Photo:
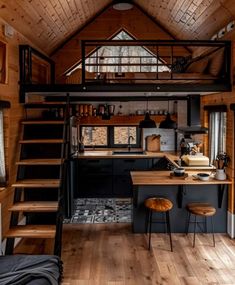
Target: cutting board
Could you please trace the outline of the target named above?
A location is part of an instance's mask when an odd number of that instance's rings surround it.
[[[154,134],[153,135],[147,136],[146,139],[146,150],[148,151],[155,152],[159,152],[160,150],[160,137],[162,136]]]

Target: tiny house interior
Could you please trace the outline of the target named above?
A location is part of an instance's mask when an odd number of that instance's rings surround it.
[[[4,1],[0,1],[0,226],[0,284],[233,284],[235,258],[234,137],[235,114],[234,71],[235,5],[234,0],[216,1],[174,0],[145,1],[141,0],[125,1],[107,0]],[[50,275],[44,272],[44,268],[50,268]]]

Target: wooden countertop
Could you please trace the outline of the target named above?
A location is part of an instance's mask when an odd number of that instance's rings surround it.
[[[164,152],[147,152],[147,151],[143,154],[113,154],[113,150],[103,150],[95,151],[97,150],[92,151],[86,151],[83,153],[79,153],[78,155],[72,156],[80,159],[89,158],[156,158],[167,157],[168,159],[168,155]],[[135,151],[133,148],[133,152]],[[137,152],[139,150],[138,148]]]
[[[179,165],[174,161],[178,161],[179,157],[176,153],[168,152],[151,152],[147,151],[146,150],[144,154],[113,154],[113,151],[118,149],[107,149],[103,150],[85,150],[85,152],[84,153],[80,153],[73,155],[73,158],[84,159],[98,159],[102,158],[106,159],[125,158],[133,158],[137,159],[146,158],[157,158],[166,157],[175,167],[179,167]],[[215,167],[211,165],[209,166],[183,166],[187,171],[196,170],[194,169],[201,170],[211,170],[215,169]],[[132,151],[136,151],[135,150],[139,151],[142,149],[132,149]],[[123,149],[119,149],[119,151],[123,151]]]
[[[195,171],[185,172],[189,175],[185,178],[177,177],[171,177],[170,175],[171,171],[131,171],[131,174],[132,182],[134,186],[143,185],[190,185],[217,184],[232,184],[232,181],[228,180],[217,180],[211,177],[210,177],[208,181],[202,181],[192,176],[196,174],[200,171]],[[211,172],[206,172],[209,173]]]

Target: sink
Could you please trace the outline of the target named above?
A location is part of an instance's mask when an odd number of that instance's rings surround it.
[[[113,151],[112,154],[115,155],[143,155],[147,153],[144,151],[131,151],[125,150],[127,151],[123,150],[125,151]]]

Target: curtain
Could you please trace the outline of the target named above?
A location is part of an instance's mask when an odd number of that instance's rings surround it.
[[[226,150],[226,112],[212,112],[210,113],[209,122],[209,141],[210,157],[210,161],[212,164],[214,160],[220,152],[225,152]]]
[[[0,109],[0,185],[4,185],[4,184],[6,181],[5,162],[4,149],[4,142],[3,125],[3,111],[4,110]]]

